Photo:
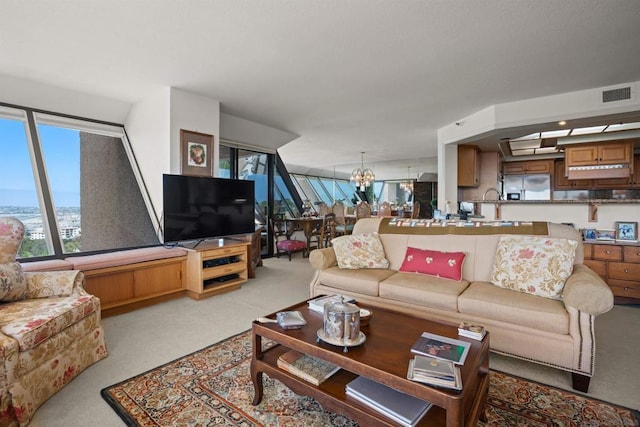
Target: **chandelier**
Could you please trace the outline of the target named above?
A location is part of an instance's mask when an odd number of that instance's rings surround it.
[[[375,176],[372,170],[368,168],[364,168],[364,162],[363,160],[364,156],[364,152],[361,152],[361,167],[353,170],[350,180],[355,182],[356,186],[360,188],[360,191],[364,191],[366,187],[370,186],[375,180]]]
[[[411,193],[413,192],[414,184],[414,183],[410,176],[410,172],[411,166],[408,166],[408,180],[405,182],[401,182],[400,184],[400,188],[406,192]]]

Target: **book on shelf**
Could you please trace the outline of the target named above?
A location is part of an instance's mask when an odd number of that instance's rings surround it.
[[[412,353],[444,360],[448,360],[459,365],[463,365],[468,354],[471,344],[468,342],[442,336],[424,332],[421,335],[411,348]]]
[[[426,356],[416,355],[409,363],[407,378],[410,380],[436,386],[443,387],[460,391],[462,388],[462,381],[459,367],[450,361],[442,360]]]
[[[277,366],[282,369],[307,381],[317,386],[329,378],[338,371],[340,367],[331,363],[315,357],[292,350],[290,350],[279,357],[277,361]]]
[[[484,326],[467,322],[461,322],[458,328],[458,335],[477,340],[482,340],[486,334],[486,330]]]
[[[309,309],[320,313],[324,313],[325,304],[343,301],[350,303],[354,303],[355,299],[346,295],[336,294],[331,295],[323,295],[312,299],[307,301]]]
[[[346,394],[382,414],[388,417],[404,426],[411,427],[416,425],[424,416],[431,407],[431,403],[417,398],[387,386],[364,377],[360,376],[355,379],[346,385]]]

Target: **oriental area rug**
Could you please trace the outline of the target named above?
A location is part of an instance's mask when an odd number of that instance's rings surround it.
[[[358,425],[346,417],[325,410],[314,399],[295,394],[279,382],[264,375],[264,396],[260,406],[251,405],[254,393],[249,371],[251,355],[251,332],[247,331],[102,390],[101,395],[128,426],[287,426],[336,426],[345,427]],[[491,370],[489,393],[486,413],[489,421],[481,426],[639,426],[638,411],[581,396]]]

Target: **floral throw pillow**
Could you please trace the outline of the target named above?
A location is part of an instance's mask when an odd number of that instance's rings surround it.
[[[494,285],[505,288],[553,299],[560,299],[565,282],[573,270],[573,264],[577,242],[572,240],[556,238],[509,235],[500,236],[494,266],[490,280]]]
[[[385,256],[384,249],[380,240],[378,233],[364,233],[360,234],[348,235],[335,238],[331,242],[335,253],[339,268],[346,269],[377,268],[389,268],[389,262]]]
[[[445,252],[408,247],[405,256],[403,263],[400,268],[400,271],[407,272],[414,272],[434,276],[460,281],[462,278],[462,268],[465,258],[465,252]]]
[[[25,298],[27,286],[21,265],[17,262],[8,263],[0,264],[0,301],[5,302],[17,301]]]

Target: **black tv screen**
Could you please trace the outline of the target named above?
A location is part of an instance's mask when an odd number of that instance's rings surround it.
[[[201,240],[209,238],[217,238],[233,235],[251,233],[255,232],[255,210],[254,181],[217,178],[163,174],[163,211],[164,243],[191,240]]]

